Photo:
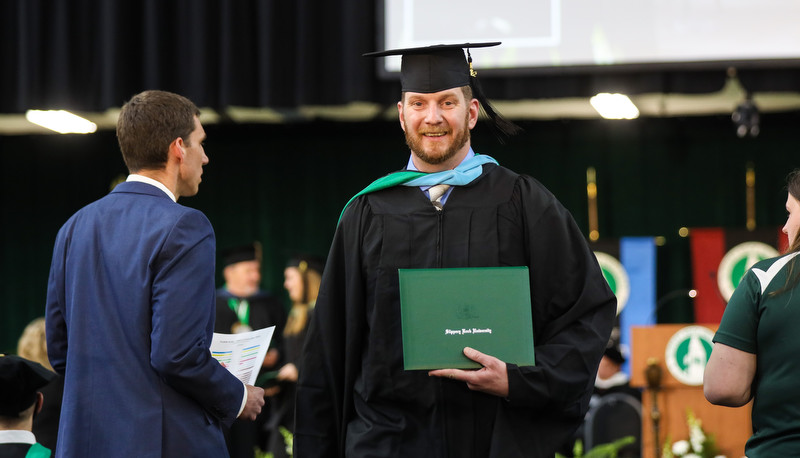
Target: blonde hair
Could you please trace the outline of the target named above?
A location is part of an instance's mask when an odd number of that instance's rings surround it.
[[[33,320],[27,325],[18,341],[17,350],[18,356],[38,363],[52,371],[53,369],[49,362],[47,352],[45,330],[45,319],[41,317]]]
[[[299,334],[305,327],[307,323],[309,310],[314,306],[318,296],[321,280],[321,276],[316,270],[305,268],[301,265],[300,269],[304,279],[304,290],[306,291],[308,303],[296,302],[293,303],[284,329],[284,335],[289,336]]]

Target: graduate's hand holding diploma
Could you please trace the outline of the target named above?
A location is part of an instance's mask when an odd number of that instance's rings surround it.
[[[470,347],[465,347],[463,352],[466,357],[482,365],[481,369],[473,370],[451,369],[440,369],[429,371],[427,375],[431,376],[442,377],[465,382],[470,390],[483,392],[501,397],[507,397],[509,393],[509,387],[506,363],[492,356],[480,352]]]

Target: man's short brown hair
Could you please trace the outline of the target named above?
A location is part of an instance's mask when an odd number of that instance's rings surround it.
[[[193,102],[180,95],[164,91],[150,90],[135,95],[123,106],[117,122],[117,133],[118,141],[123,158],[130,173],[146,169],[159,169],[165,166],[170,143],[180,136],[188,145],[190,133],[195,129],[194,118],[201,113]]]

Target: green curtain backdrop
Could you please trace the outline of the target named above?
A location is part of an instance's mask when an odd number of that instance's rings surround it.
[[[589,121],[522,122],[525,132],[501,146],[479,125],[472,138],[476,151],[492,155],[503,165],[538,178],[564,203],[587,234],[586,168],[592,166],[597,172],[600,234],[604,237],[649,235],[665,237],[666,243],[658,249],[658,296],[692,285],[688,241],[678,236],[678,228],[708,226],[743,227],[745,223],[745,172],[748,162],[756,168],[757,225],[778,227],[784,223],[785,175],[798,164],[796,129],[800,113],[762,115],[762,134],[756,139],[737,139],[729,117],[646,119],[625,122]],[[308,123],[275,125],[207,125],[209,165],[205,169],[199,195],[180,202],[204,211],[215,228],[219,248],[257,240],[264,246],[263,287],[283,296],[282,271],[287,258],[297,252],[326,255],[342,205],[373,179],[404,166],[409,154],[397,122],[343,123],[321,121]],[[2,290],[0,294],[0,351],[13,352],[22,329],[32,319],[43,314],[51,251],[57,230],[77,209],[106,194],[114,181],[127,175],[112,131],[88,136],[0,136],[0,165],[3,223],[0,227]],[[692,321],[691,302],[676,300],[659,309],[659,322]]]

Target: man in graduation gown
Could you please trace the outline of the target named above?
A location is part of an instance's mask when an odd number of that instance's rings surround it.
[[[209,349],[214,327],[214,284],[215,236],[209,221],[200,211],[178,204],[177,198],[197,194],[204,165],[209,162],[203,147],[205,136],[197,107],[185,97],[162,91],[146,91],[133,97],[121,110],[117,127],[118,142],[130,176],[107,195],[81,209],[64,224],[56,238],[48,285],[46,312],[46,336],[49,360],[56,372],[65,376],[64,390],[56,455],[60,457],[150,457],[173,456],[212,457],[228,456],[221,428],[238,417],[254,419],[264,404],[262,388],[246,386],[211,356]]]
[[[224,283],[216,292],[216,312],[215,333],[233,333],[246,332],[272,326],[277,326],[271,342],[271,352],[265,360],[265,366],[272,367],[277,363],[280,338],[287,316],[286,309],[280,299],[269,292],[261,289],[261,246],[258,242],[229,248],[221,253]]]
[[[367,187],[345,207],[335,234],[304,352],[304,369],[299,378],[296,406],[295,456],[409,457],[550,457],[580,424],[587,409],[597,368],[613,325],[616,302],[585,239],[568,211],[536,180],[501,167],[492,158],[472,152],[469,133],[476,123],[481,105],[490,117],[490,125],[507,134],[517,127],[500,117],[485,100],[462,48],[496,45],[492,44],[448,45],[384,52],[376,55],[401,54],[402,101],[398,102],[399,119],[412,153],[405,171],[389,175]],[[463,354],[483,366],[478,370],[405,371],[403,365],[398,268],[491,267],[495,266],[528,266],[536,366],[520,367],[466,347]],[[432,185],[451,185],[440,198]],[[497,313],[503,313],[503,303],[497,303]]]

